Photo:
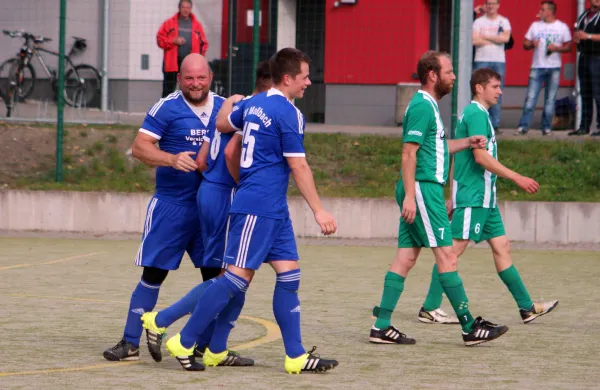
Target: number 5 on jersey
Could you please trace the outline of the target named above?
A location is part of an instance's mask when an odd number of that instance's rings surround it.
[[[257,124],[249,122],[245,122],[243,132],[243,136],[242,151],[240,165],[243,168],[249,168],[252,164],[253,160],[253,156],[255,141],[255,137],[250,133],[254,130],[255,131],[261,127]]]

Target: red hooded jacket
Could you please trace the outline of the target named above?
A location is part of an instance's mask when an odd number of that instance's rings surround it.
[[[178,46],[173,43],[173,39],[179,35],[178,26],[179,12],[172,17],[166,20],[161,26],[157,34],[157,45],[164,50],[164,72],[178,72]],[[192,42],[191,40],[192,53],[199,53],[204,56],[209,46],[205,33],[202,26],[193,14],[189,14],[192,21]]]

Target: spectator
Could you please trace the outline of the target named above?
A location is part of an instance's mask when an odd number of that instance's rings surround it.
[[[584,135],[589,133],[593,114],[593,102],[595,99],[596,105],[596,131],[591,134],[593,136],[600,136],[600,25],[599,21],[600,17],[600,0],[590,0],[590,8],[583,13],[578,19],[576,25],[574,35],[574,39],[577,44],[580,54],[578,67],[579,81],[582,105],[582,115],[581,122],[578,129],[569,133],[569,135]]]
[[[177,84],[177,76],[181,63],[186,56],[191,53],[199,53],[204,56],[208,48],[208,42],[202,26],[192,12],[192,0],[180,0],[179,5],[179,12],[172,17],[166,20],[161,26],[157,34],[157,42],[159,47],[164,50],[163,69],[164,76],[162,98],[175,91]]]
[[[472,38],[475,47],[474,70],[482,68],[489,68],[494,70],[502,76],[502,83],[501,88],[504,88],[505,68],[506,61],[505,57],[504,46],[510,40],[511,26],[509,20],[498,13],[500,0],[486,0],[485,5],[485,15],[476,19],[473,25]],[[489,110],[491,123],[497,134],[499,129],[502,98],[501,96],[498,104]]]
[[[556,18],[556,3],[552,1],[542,1],[539,15],[541,19],[532,23],[525,36],[523,46],[525,50],[534,50],[531,70],[529,78],[528,88],[521,117],[516,135],[523,135],[527,133],[541,88],[545,83],[545,97],[541,128],[543,135],[550,135],[554,113],[556,96],[559,88],[561,69],[561,53],[571,52],[571,34],[567,25]]]

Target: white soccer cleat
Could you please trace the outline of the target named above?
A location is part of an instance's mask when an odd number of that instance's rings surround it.
[[[422,306],[418,315],[419,322],[428,323],[451,324],[460,324],[457,318],[446,313],[440,308],[438,308],[432,311],[426,311]]]

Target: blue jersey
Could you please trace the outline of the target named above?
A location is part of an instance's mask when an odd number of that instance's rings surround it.
[[[176,91],[158,102],[150,109],[145,118],[140,131],[157,139],[161,150],[173,154],[187,151],[198,152],[203,142],[203,138],[216,123],[216,116],[224,100],[223,98],[211,92],[205,105],[201,107],[192,106],[186,101],[180,91]],[[202,177],[198,172],[183,172],[170,167],[158,167],[156,171],[156,196],[161,199],[167,200],[175,203],[195,205],[196,201],[196,196]],[[193,154],[190,158],[196,158]]]
[[[210,143],[210,151],[207,160],[208,167],[203,173],[204,179],[209,182],[223,185],[232,188],[236,186],[236,184],[233,178],[230,174],[226,164],[224,152],[227,145],[235,133],[222,133],[215,127],[210,127],[208,134],[204,137],[204,141]],[[233,111],[237,110],[242,108],[244,103],[249,97],[233,105]]]
[[[243,108],[232,112],[229,116],[229,123],[238,130],[243,129],[242,152],[240,162],[240,181],[229,213],[248,214],[278,219],[289,217],[287,202],[287,192],[290,170],[286,157],[305,157],[305,152],[303,144],[305,122],[302,113],[278,90],[273,88],[244,101]]]

